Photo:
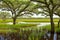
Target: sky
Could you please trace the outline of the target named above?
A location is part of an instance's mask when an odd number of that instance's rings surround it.
[[[46,16],[46,15],[41,16],[43,15],[41,14],[37,15],[35,14],[32,16],[30,17],[37,18],[46,18]],[[53,14],[53,18],[60,18],[58,16]],[[2,11],[3,12],[8,12],[6,11]],[[48,16],[47,16],[48,19],[50,17]],[[28,16],[24,16],[22,17],[26,17]],[[9,13],[11,14],[10,10]],[[0,11],[1,13],[1,10]],[[40,11],[40,10],[39,9],[39,11]]]
[[[45,18],[46,16],[47,15],[42,16],[41,14],[37,15],[35,14],[31,17],[40,18]],[[53,14],[53,18],[60,18],[58,16]],[[49,17],[48,15],[47,18]]]

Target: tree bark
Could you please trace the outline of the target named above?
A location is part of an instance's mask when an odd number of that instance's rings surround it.
[[[54,38],[54,24],[53,17],[53,13],[51,13],[50,16],[51,28],[51,32],[50,39],[48,40],[53,40]]]
[[[17,24],[16,23],[16,19],[17,19],[16,15],[16,11],[14,10],[13,9],[12,16],[15,16],[11,18],[13,18],[13,25]]]
[[[16,23],[16,18],[13,18],[13,25],[17,24]]]

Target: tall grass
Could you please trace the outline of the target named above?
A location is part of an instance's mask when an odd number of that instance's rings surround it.
[[[28,24],[28,25],[29,27],[24,28],[26,27],[20,27],[24,25],[22,24],[10,25],[5,24],[1,24],[0,27],[0,33],[5,34],[6,34],[6,36],[10,35],[8,36],[12,38],[10,39],[13,39],[11,35],[13,35],[14,38],[14,35],[16,40],[16,38],[19,40],[40,40],[42,36],[43,37],[45,33],[43,30],[42,32],[40,28],[38,29],[37,27],[33,27],[33,26],[31,27],[29,26],[33,24]],[[23,24],[26,26],[27,24]],[[34,26],[35,26],[35,25],[34,24]],[[17,33],[17,34],[16,35],[16,33]],[[4,35],[4,37],[5,37],[5,36]],[[17,36],[18,36],[19,37],[17,37]],[[7,39],[8,39],[8,38],[7,37]]]

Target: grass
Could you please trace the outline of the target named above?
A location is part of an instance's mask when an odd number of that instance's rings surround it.
[[[19,29],[23,30],[24,27],[24,30],[38,30],[38,27],[37,29],[36,24],[22,24],[10,25],[4,24],[0,24],[0,31],[1,33],[4,29],[5,33],[7,31],[8,33],[9,29],[14,31],[15,30]],[[39,30],[47,30],[50,31],[51,30],[51,26],[49,25],[45,25],[47,26],[42,27],[44,26],[40,27],[39,26]],[[57,25],[55,25],[55,32],[59,31],[60,28],[57,28]],[[41,28],[42,28],[43,29],[41,29]]]
[[[29,34],[29,37],[28,38],[30,37],[31,40],[33,38],[37,39],[39,35],[39,38],[41,38],[41,36],[43,36],[45,33],[42,31],[42,32],[38,32],[38,29],[35,27],[36,26],[36,24],[16,24],[16,25],[7,25],[7,24],[0,24],[0,33],[3,33],[4,34],[4,33],[14,33],[14,32],[18,32],[18,30],[22,32],[20,32],[20,35],[24,36],[24,35],[28,35]],[[25,26],[29,26],[29,28]],[[36,36],[36,34],[38,35]],[[24,28],[24,30],[23,29]],[[30,29],[32,29],[30,30]],[[24,26],[24,27],[23,26]],[[32,26],[32,27],[31,26]],[[34,27],[33,26],[34,26]],[[26,28],[25,27],[26,27]],[[40,30],[40,29],[39,30]]]
[[[22,28],[30,27],[34,27],[38,24],[18,24],[14,25],[4,24],[0,24],[0,29],[5,28],[15,28],[13,27],[17,28],[21,28],[24,27]]]
[[[0,33],[4,33],[11,32],[15,32],[21,29],[22,31],[24,27],[26,30],[29,26],[29,28],[34,27],[36,27],[37,24],[20,24],[12,25],[4,24],[0,24]]]
[[[19,18],[21,19],[17,19],[16,22],[50,22],[50,19],[48,18]],[[13,22],[13,20],[11,19],[6,19],[6,21],[4,21],[1,19],[0,18],[0,23],[5,22]],[[54,18],[54,22],[58,22],[58,19],[56,18]]]
[[[42,30],[46,30],[51,31],[51,25],[47,25],[43,27],[42,26]],[[60,26],[58,29],[57,24],[55,24],[55,28],[54,26],[55,30],[55,32],[60,32]]]
[[[30,19],[26,18],[28,19],[17,19],[17,22],[21,21],[19,22],[23,21],[24,22],[50,22],[50,19],[48,18],[43,18],[45,19],[42,18],[38,19],[40,18],[34,19]],[[59,19],[54,19],[54,22],[57,22],[58,20]]]
[[[37,24],[22,24],[10,25],[4,24],[0,24],[0,33],[4,33],[2,34],[6,33],[4,34],[9,33],[18,33],[16,32],[20,33],[20,37],[22,37],[23,36],[24,38],[24,35],[28,36],[28,40],[33,40],[34,39],[38,40],[42,38],[45,34],[46,31],[44,30],[46,29],[50,31],[51,29],[50,25],[47,25],[43,27],[42,25],[42,30],[44,31],[41,31],[41,26],[40,28],[35,27],[36,25]],[[55,30],[58,31],[59,31],[60,30],[60,28],[57,28],[57,23],[55,26]],[[29,25],[29,29],[28,27]],[[24,31],[23,29],[24,27]],[[26,26],[27,26],[27,27],[26,28]],[[31,26],[32,26],[32,27],[31,28]],[[18,29],[19,29],[19,30],[18,31]],[[30,29],[31,29],[31,30],[30,31]],[[39,32],[38,30],[39,29]],[[34,27],[33,27],[33,26],[34,26]],[[59,29],[59,30],[58,30],[58,29]]]
[[[43,26],[39,28],[36,27],[37,26],[37,24],[16,24],[16,25],[8,25],[8,24],[4,24],[4,22],[7,23],[7,22],[11,22],[14,21],[12,19],[7,19],[4,21],[0,19],[0,33],[12,33],[13,32],[14,33],[14,32],[20,32],[20,35],[24,36],[24,35],[29,35],[29,37],[28,36],[29,40],[31,40],[35,38],[36,40],[38,40],[38,38],[41,38],[41,36],[43,36],[45,33],[47,29],[48,31],[51,31],[51,26],[50,25],[47,25],[43,27]],[[34,22],[37,23],[37,22],[50,22],[50,19],[46,18],[46,19],[42,19],[42,18],[39,19],[39,18],[38,19],[34,19],[32,18],[32,19],[24,19],[25,18],[17,19],[16,22]],[[59,31],[58,32],[60,31],[60,28],[57,28],[57,24],[55,24],[55,32]],[[54,19],[54,22],[58,22],[58,19]],[[41,29],[41,28],[43,28]],[[42,31],[41,31],[42,30]],[[45,32],[44,31],[45,31]]]
[[[6,29],[0,29],[0,33],[8,33],[17,32],[17,30],[12,30],[8,29],[4,30]]]
[[[29,29],[34,30],[38,30],[37,26],[36,28],[37,24],[20,24],[12,25],[4,24],[0,24],[0,32],[8,32],[9,30],[9,29],[14,31],[19,29],[23,30],[24,27],[24,30],[31,30]],[[50,27],[45,26],[48,28]],[[43,27],[42,26],[42,28],[43,28]],[[40,31],[40,28],[39,29]]]

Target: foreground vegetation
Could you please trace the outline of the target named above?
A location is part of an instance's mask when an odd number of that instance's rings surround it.
[[[14,25],[6,24],[7,23],[12,22],[12,19],[6,19],[4,22],[1,18],[0,20],[0,33],[5,36],[9,35],[13,35],[14,38],[19,40],[36,40],[34,39],[38,40],[42,40],[41,39],[47,32],[48,30],[50,33],[51,29],[51,26],[49,25],[44,26],[40,27],[37,27],[37,24],[24,24],[22,23]],[[35,23],[40,22],[38,23],[45,22],[50,22],[50,19],[46,18],[46,19],[41,18],[39,19],[40,18],[34,19],[35,18],[29,19],[31,18],[27,19],[28,18],[24,19],[26,18],[20,18],[22,19],[17,19],[16,23],[17,21],[17,23],[20,22],[34,22]],[[55,24],[55,32],[59,32],[60,28],[57,27],[57,24]],[[55,17],[54,22],[58,22],[58,18],[57,20]],[[19,35],[19,38],[17,38],[17,35]],[[13,36],[8,36],[11,37]],[[13,39],[13,38],[9,38],[12,39]],[[14,36],[15,36],[16,37],[14,37]]]
[[[20,24],[12,25],[4,24],[0,24],[0,34],[4,35],[2,36],[7,38],[4,38],[8,40],[9,37],[11,37],[10,39],[13,40],[13,39],[17,40],[15,39],[22,40],[32,40],[37,39],[35,40],[40,40],[41,38],[45,33],[44,31],[41,31],[40,27],[39,29],[35,26],[38,24]],[[11,36],[11,35],[12,35],[13,36]],[[19,35],[19,36],[18,37],[18,35]],[[15,38],[12,38],[13,37]]]
[[[43,26],[39,27],[35,26],[38,24],[18,24],[14,25],[4,24],[0,24],[0,34],[3,35],[4,38],[8,40],[9,36],[11,40],[15,39],[15,40],[19,39],[17,40],[41,40],[41,38],[48,32],[46,31],[51,31],[51,29],[50,25]],[[60,28],[57,27],[57,24],[55,24],[55,32],[59,32]],[[18,35],[19,35],[19,36],[18,37]],[[12,38],[13,37],[15,38]]]
[[[10,36],[11,38],[9,39],[13,40],[13,39],[17,40],[15,39],[22,40],[32,40],[37,39],[35,40],[40,40],[41,38],[45,33],[44,31],[41,31],[40,27],[39,30],[36,26],[35,28],[36,24],[23,24],[11,25],[4,24],[0,24],[0,34],[4,36],[2,37],[7,37],[5,39],[9,40],[8,39]],[[19,37],[16,36],[19,35]],[[27,26],[28,26],[28,27],[27,28]],[[32,26],[32,27],[31,28],[31,26]],[[33,26],[34,26],[34,27],[33,28]],[[26,27],[26,28],[25,29],[25,27]],[[11,35],[12,35],[13,36],[11,36]],[[13,37],[15,38],[12,38]]]
[[[35,30],[36,32],[36,29],[38,33],[38,30],[42,32],[43,32],[44,29],[45,33],[47,31],[51,31],[51,26],[49,25],[38,27],[37,28],[37,24],[18,24],[14,25],[4,24],[0,24],[0,33],[4,33],[13,32],[18,32],[19,31],[20,33],[21,30],[25,31],[23,30],[27,31],[31,30],[29,31]],[[57,27],[57,24],[55,24],[55,32],[58,32],[60,29],[60,28]]]

